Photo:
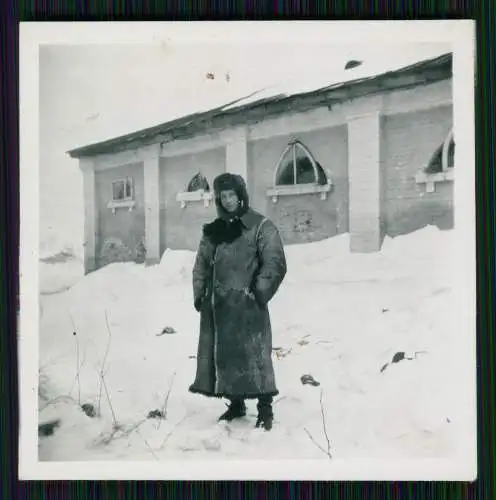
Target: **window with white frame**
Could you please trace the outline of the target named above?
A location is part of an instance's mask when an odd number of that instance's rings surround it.
[[[272,197],[275,203],[279,195],[290,195],[320,193],[322,198],[325,199],[330,188],[331,184],[327,174],[319,163],[315,159],[307,147],[299,141],[292,141],[285,148],[277,164],[274,177],[273,187],[268,190],[268,195]]]
[[[116,209],[127,208],[131,211],[135,205],[134,196],[134,182],[132,177],[126,177],[112,181],[111,190],[112,188],[112,197],[107,206],[107,208],[111,209],[113,214],[115,215]]]
[[[133,178],[127,177],[112,182],[112,202],[120,202],[133,200],[134,196]]]
[[[187,192],[194,192],[199,191],[210,192],[210,187],[207,178],[199,172],[189,181],[187,188]]]
[[[210,186],[206,177],[200,172],[196,173],[188,183],[185,191],[177,193],[176,200],[180,202],[182,208],[185,208],[188,203],[193,202],[203,201],[204,206],[208,207],[213,197],[213,195],[210,190]]]
[[[453,130],[450,130],[442,144],[435,150],[426,166],[416,176],[416,182],[420,184],[426,184],[426,192],[435,192],[435,183],[450,181],[454,181],[455,151],[455,144]]]
[[[450,168],[454,168],[454,162],[455,144],[452,136],[448,143],[447,148],[444,143],[440,145],[432,156],[427,166],[424,170],[425,173],[430,174],[434,174],[442,172],[448,172]]]

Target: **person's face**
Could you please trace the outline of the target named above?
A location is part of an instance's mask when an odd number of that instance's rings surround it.
[[[222,205],[227,212],[234,212],[238,208],[239,200],[238,196],[234,190],[224,190],[226,191],[221,191],[220,196],[220,200]]]

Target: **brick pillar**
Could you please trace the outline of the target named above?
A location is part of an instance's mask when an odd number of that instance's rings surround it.
[[[152,265],[157,264],[160,260],[160,214],[159,181],[160,149],[159,145],[155,145],[148,149],[144,161],[144,194],[145,216],[145,235],[146,257],[146,265]]]
[[[379,251],[382,244],[381,203],[380,154],[380,109],[381,101],[373,98],[368,100],[364,100],[350,105],[347,116],[348,124],[348,158],[349,180],[349,203],[350,251],[355,252],[372,252]]]
[[[239,130],[236,130],[227,136],[226,141],[226,171],[235,174],[241,175],[246,182],[248,182],[247,175],[247,148],[246,131],[243,129]]]
[[[96,209],[95,186],[95,176],[94,163],[91,158],[80,158],[79,165],[83,179],[84,220],[84,237],[83,241],[84,257],[84,270],[86,275],[96,269],[96,232],[97,224]]]

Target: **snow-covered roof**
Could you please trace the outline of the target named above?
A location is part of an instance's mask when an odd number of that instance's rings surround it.
[[[419,60],[418,54],[398,52],[397,56],[384,58],[378,53],[376,59],[367,61],[348,69],[332,70],[326,71],[325,64],[317,68],[314,73],[305,72],[294,79],[275,84],[243,96],[220,106],[173,119],[152,127],[68,151],[71,157],[75,158],[113,152],[157,141],[169,142],[178,138],[189,137],[213,128],[257,121],[268,115],[280,114],[290,109],[310,109],[319,105],[345,101],[358,96],[429,83],[451,77],[452,53],[441,53]]]
[[[335,86],[342,86],[362,80],[376,77],[390,73],[399,72],[417,63],[427,63],[440,57],[448,55],[443,53],[432,54],[428,59],[419,59],[418,53],[399,52],[395,55],[384,58],[379,52],[374,60],[370,58],[359,65],[349,69],[342,68],[338,70],[332,67],[326,71],[326,65],[319,66],[314,73],[305,72],[291,79],[261,90],[233,104],[226,105],[223,109],[227,110],[244,106],[262,99],[278,97],[282,96],[287,97],[329,89]]]

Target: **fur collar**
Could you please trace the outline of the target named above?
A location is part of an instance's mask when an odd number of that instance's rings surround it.
[[[215,245],[223,243],[231,243],[241,236],[243,228],[242,227],[242,223],[240,219],[236,218],[231,221],[226,220],[222,218],[217,218],[214,222],[204,225],[203,232],[204,236],[210,240]]]
[[[203,230],[203,235],[216,245],[223,243],[231,243],[237,239],[242,234],[243,228],[250,229],[254,227],[263,217],[252,209],[248,209],[240,218],[236,217],[231,222],[220,217],[216,219],[211,223],[204,225]]]

